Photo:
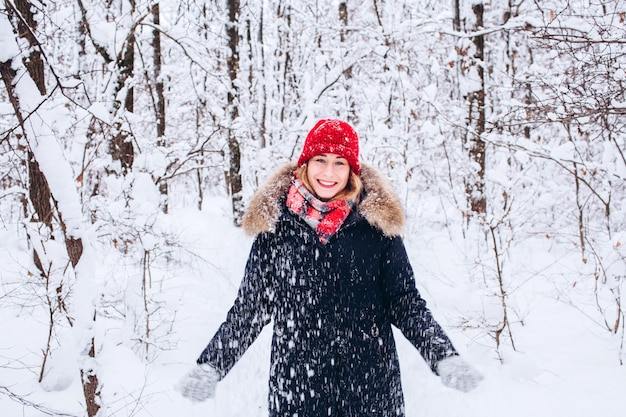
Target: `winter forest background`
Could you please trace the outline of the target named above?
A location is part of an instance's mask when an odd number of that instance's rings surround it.
[[[463,355],[487,377],[480,388],[464,396],[443,387],[398,333],[408,416],[556,416],[619,415],[624,413],[626,268],[626,1],[619,0],[446,0],[185,0],[181,1],[105,0],[3,0],[0,10],[0,364],[0,414],[4,416],[266,416],[266,381],[269,365],[269,336],[265,332],[218,388],[216,400],[194,406],[171,389],[173,384],[187,371],[224,316],[235,295],[251,241],[238,227],[249,197],[276,166],[297,158],[304,136],[318,118],[339,117],[354,125],[361,138],[362,160],[383,170],[402,199],[408,218],[405,240],[422,294]]]

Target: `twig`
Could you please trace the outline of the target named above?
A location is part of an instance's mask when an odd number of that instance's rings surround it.
[[[38,411],[47,415],[53,416],[68,417],[79,417],[75,414],[70,414],[61,412],[30,401],[23,397],[13,392],[6,387],[0,385],[0,394],[3,394],[7,396],[12,400],[21,404],[28,407],[31,407]]]

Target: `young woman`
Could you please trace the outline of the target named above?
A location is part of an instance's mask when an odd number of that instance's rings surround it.
[[[297,162],[283,167],[254,195],[244,217],[243,228],[255,236],[238,295],[225,320],[197,360],[197,365],[179,384],[180,393],[196,402],[213,397],[216,383],[224,377],[253,342],[266,324],[273,322],[273,332],[269,388],[269,416],[331,417],[404,416],[404,404],[398,359],[391,325],[399,328],[445,385],[464,391],[474,388],[483,377],[459,357],[450,340],[428,310],[415,285],[414,276],[400,235],[405,220],[400,201],[380,173],[373,168],[359,162],[358,136],[350,125],[340,120],[325,119],[319,121],[307,135],[302,153]]]

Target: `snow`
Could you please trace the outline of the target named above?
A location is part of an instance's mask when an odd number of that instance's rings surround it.
[[[38,108],[44,100],[31,77],[23,76],[24,67],[17,67],[17,77],[20,81],[14,85],[15,93],[19,100],[22,111],[26,114],[33,112],[28,118],[24,117],[24,128],[29,145],[39,165],[47,180],[51,191],[54,196],[64,196],[56,200],[67,227],[67,235],[74,237],[80,237],[81,231],[82,209],[73,179],[75,176],[62,148],[57,140],[52,124],[59,119],[59,114],[45,108]]]
[[[267,388],[271,333],[268,327],[217,388],[216,398],[196,405],[182,397],[172,388],[190,368],[225,316],[234,299],[252,240],[232,224],[229,200],[221,195],[207,196],[203,210],[173,203],[168,215],[160,213],[160,194],[154,186],[154,176],[162,175],[169,160],[163,150],[140,153],[136,161],[138,172],[128,178],[104,175],[99,186],[114,198],[107,200],[107,211],[119,234],[102,220],[88,225],[77,188],[76,173],[58,137],[72,122],[61,102],[38,107],[44,99],[26,74],[20,73],[16,90],[25,111],[37,109],[25,126],[30,145],[47,179],[71,237],[82,239],[84,250],[77,268],[71,268],[61,234],[26,242],[24,232],[38,237],[37,223],[13,221],[0,212],[0,375],[0,415],[4,417],[85,416],[80,369],[96,368],[102,387],[102,416],[168,417],[172,415],[237,417],[267,416]],[[486,330],[499,326],[503,311],[492,271],[486,271],[485,244],[462,235],[454,206],[445,201],[447,194],[414,196],[414,188],[402,192],[409,218],[405,240],[416,274],[419,289],[467,362],[477,368],[486,378],[476,390],[464,394],[445,387],[401,334],[396,331],[408,417],[491,416],[526,417],[530,415],[563,417],[623,415],[625,409],[626,367],[619,364],[624,358],[623,333],[610,331],[618,319],[614,301],[626,278],[624,259],[625,232],[614,233],[608,240],[592,247],[602,264],[595,264],[573,247],[555,243],[550,230],[532,230],[514,238],[500,232],[512,250],[503,262],[511,334],[504,333],[499,347]],[[532,152],[542,153],[560,161],[580,161],[574,144],[555,140],[549,150],[532,140],[522,146],[530,152],[517,152],[511,159],[529,168],[523,184],[513,184],[508,174],[511,162],[505,158],[489,167],[490,181],[502,187],[535,187],[538,182],[551,180],[550,174],[533,172]],[[345,67],[336,66],[321,80],[306,73],[303,110],[299,121],[283,129],[289,147],[304,133],[301,128],[326,102],[319,100],[330,80],[338,78]],[[363,155],[394,172],[387,159],[414,158],[410,153],[370,141],[363,144]],[[107,46],[114,57],[124,38],[113,22],[92,26],[93,38]],[[615,181],[626,179],[626,170],[611,142],[603,144],[602,165]],[[71,300],[69,312],[73,325],[58,310],[51,333],[48,304],[60,287]],[[9,30],[0,30],[0,61],[19,60],[19,48]],[[439,121],[424,119],[420,134],[429,139],[420,150],[444,144]],[[402,137],[401,128],[374,122],[367,133],[376,138]],[[95,102],[76,114],[91,115],[110,124],[109,103]],[[421,99],[432,104],[447,93],[443,85],[429,84],[421,92]],[[49,281],[45,283],[32,262],[33,246],[50,269]],[[274,154],[269,148],[255,154],[258,171],[266,174]],[[528,70],[547,77],[554,70],[538,61]],[[547,192],[535,196],[546,207],[556,207],[555,196]],[[479,87],[475,70],[466,76],[465,93]],[[533,216],[524,210],[528,202],[516,201],[514,216]],[[600,269],[613,279],[599,290],[597,276]],[[91,359],[86,351],[93,336],[96,342],[97,357]],[[370,52],[359,49],[348,64],[362,60]],[[626,208],[615,203],[612,217],[624,216]],[[617,82],[626,79],[623,67],[612,73]],[[0,103],[0,114],[11,114],[14,109],[6,103]],[[569,214],[555,211],[544,216],[557,220]],[[6,14],[0,14],[0,27],[10,27]],[[427,64],[434,72],[440,69],[435,57]],[[0,194],[0,199],[19,190],[7,187]],[[178,194],[171,201],[187,201],[188,195]],[[135,124],[145,116],[126,114]],[[77,79],[67,80],[66,87],[77,87]],[[328,57],[315,56],[323,67]],[[45,371],[39,381],[44,355],[46,359]],[[614,101],[615,107],[624,108],[623,101]],[[378,54],[385,55],[387,48],[379,47]],[[370,98],[382,92],[368,91]],[[418,163],[416,169],[432,169]]]
[[[500,363],[489,340],[476,340],[453,325],[465,308],[478,308],[489,300],[450,285],[454,277],[465,269],[454,242],[440,232],[432,231],[420,238],[406,241],[418,278],[418,285],[434,313],[447,330],[465,359],[486,377],[477,389],[465,394],[444,387],[430,371],[412,346],[396,331],[408,417],[464,415],[473,416],[509,416],[548,415],[559,416],[618,415],[624,410],[623,395],[626,368],[617,364],[617,347],[606,333],[573,307],[552,297],[552,284],[538,280],[518,299],[527,301],[522,326],[516,326],[514,332],[517,351],[508,346],[503,349],[504,361]],[[166,416],[173,415],[265,416],[271,331],[267,328],[226,378],[218,384],[216,398],[200,404],[191,403],[173,390],[173,386],[194,364],[195,359],[220,323],[235,296],[251,240],[231,224],[226,214],[227,200],[211,200],[210,210],[200,211],[187,209],[174,211],[167,216],[167,222],[181,244],[198,256],[178,252],[177,260],[184,268],[159,283],[158,297],[167,304],[175,306],[176,321],[166,336],[168,345],[145,364],[122,329],[98,318],[98,374],[104,383],[102,396],[107,415]],[[41,357],[39,350],[47,324],[35,307],[31,318],[16,307],[0,309],[0,332],[3,336],[0,353],[3,358],[14,358],[33,371],[24,373],[13,367],[0,367],[0,384],[48,408],[72,415],[81,415],[76,403],[80,396],[80,381],[73,348],[81,343],[54,349],[51,364],[41,385],[36,383]],[[2,239],[0,249],[0,279],[6,289],[15,271],[25,266],[25,252],[13,239]],[[45,415],[0,395],[0,408],[6,416],[21,415],[36,417]],[[112,266],[87,258],[84,263],[105,281],[117,274]],[[538,259],[532,263],[551,261],[548,256],[529,247],[529,254]],[[93,295],[76,294],[75,299],[88,301]]]
[[[10,31],[0,31],[0,62],[6,62],[10,60],[19,55],[19,49],[16,42],[14,37]],[[7,14],[3,12],[0,16],[0,24],[4,27],[9,27],[10,25]]]
[[[111,122],[111,117],[104,103],[94,103],[86,110],[97,118],[108,124]]]

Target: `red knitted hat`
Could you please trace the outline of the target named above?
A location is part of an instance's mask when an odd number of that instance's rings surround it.
[[[335,119],[323,119],[318,121],[308,134],[305,140],[302,152],[297,162],[298,168],[316,155],[327,153],[337,154],[346,159],[354,172],[358,175],[360,174],[359,149],[358,136],[354,129],[347,123],[343,121]]]

